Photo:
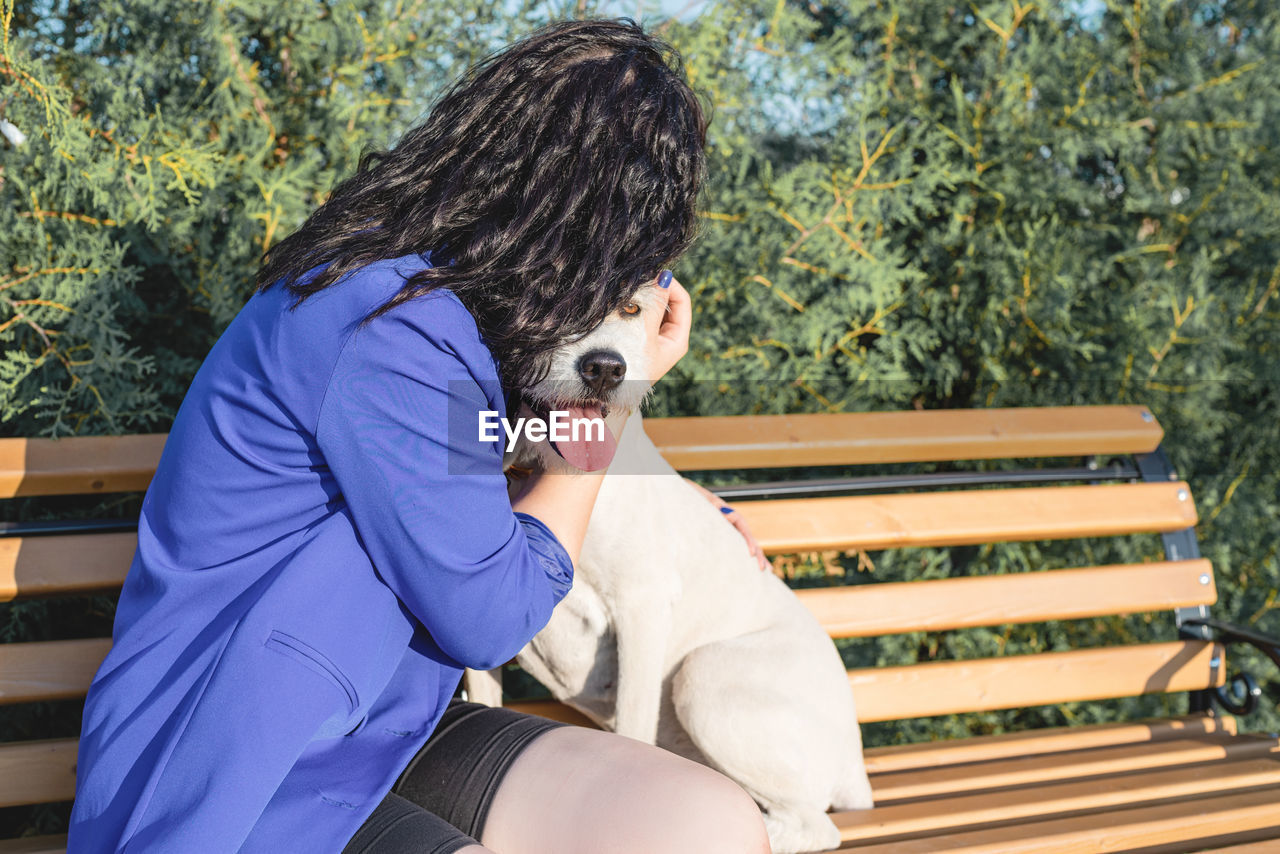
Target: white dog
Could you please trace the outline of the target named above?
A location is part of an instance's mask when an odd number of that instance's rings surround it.
[[[645,379],[645,312],[662,311],[655,289],[646,288],[628,307],[585,338],[555,353],[549,377],[523,394],[532,411],[570,410],[577,416],[607,413],[610,406],[632,410],[590,519],[572,589],[554,611],[548,625],[519,654],[516,661],[560,699],[606,729],[656,745],[719,770],[739,784],[761,805],[774,854],[833,849],[841,838],[826,811],[871,808],[872,794],[862,759],[860,735],[846,669],[825,630],[778,577],[760,569],[740,534],[700,492],[668,466],[644,432],[638,407],[650,384]],[[511,460],[553,471],[600,457],[576,444],[522,441]],[[468,698],[496,705],[501,687],[487,674],[468,673]]]

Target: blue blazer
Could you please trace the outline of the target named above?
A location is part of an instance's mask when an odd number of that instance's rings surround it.
[[[290,310],[294,298],[278,285],[251,298],[213,347],[183,400],[142,507],[136,553],[119,598],[111,650],[93,678],[84,709],[68,852],[339,852],[431,733],[466,667],[495,668],[516,654],[545,623],[572,583],[572,564],[560,543],[539,520],[510,509],[498,444],[478,442],[478,411],[507,412],[494,361],[467,309],[447,290],[411,300],[357,330],[357,321],[399,289],[405,276],[430,265],[428,254],[371,263]]]

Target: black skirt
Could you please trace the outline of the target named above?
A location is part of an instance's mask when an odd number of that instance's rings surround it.
[[[388,794],[345,846],[341,854],[449,854],[479,841],[492,799],[505,773],[522,750],[539,734],[566,724],[504,708],[494,708],[454,698],[450,703],[429,739],[409,763]]]

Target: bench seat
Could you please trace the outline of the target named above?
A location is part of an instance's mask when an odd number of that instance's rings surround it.
[[[877,804],[874,810],[833,814],[846,850],[866,852],[1103,852],[1280,851],[1280,739],[1237,731],[1236,717],[1213,713],[1207,698],[1228,683],[1225,638],[1196,623],[1217,599],[1212,566],[1194,547],[1197,512],[1187,484],[1171,472],[1158,449],[1164,433],[1149,411],[1139,406],[1086,406],[962,411],[658,419],[645,427],[673,466],[692,471],[937,461],[1083,456],[1093,466],[1113,455],[1134,457],[1137,467],[1117,476],[1061,469],[1053,485],[1024,479],[954,482],[964,488],[833,495],[860,485],[825,480],[811,492],[791,481],[736,505],[770,555],[1158,534],[1165,549],[1138,562],[801,589],[796,593],[834,640],[1174,610],[1180,632],[1124,645],[852,669],[848,679],[863,722],[1017,708],[1163,692],[1191,692],[1190,714],[1172,718],[1083,725],[868,749],[864,753]],[[163,435],[60,440],[0,439],[0,498],[135,491],[145,488],[163,445]],[[134,536],[117,527],[93,532],[29,528],[0,537],[0,601],[117,591],[132,556]],[[110,639],[0,643],[0,705],[82,698]],[[76,738],[0,743],[0,808],[69,802],[74,795]],[[0,854],[64,852],[65,835],[0,840]],[[549,700],[525,700],[509,707],[586,726],[594,725],[571,707]]]

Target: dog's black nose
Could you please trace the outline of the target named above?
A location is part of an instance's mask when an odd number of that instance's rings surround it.
[[[626,371],[626,363],[619,353],[605,350],[593,350],[583,355],[578,362],[578,371],[587,386],[597,395],[601,395],[616,388],[624,378]]]

